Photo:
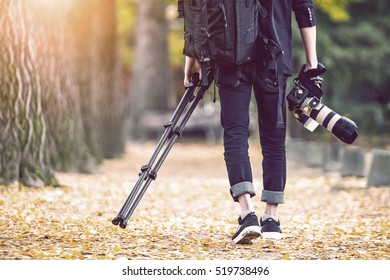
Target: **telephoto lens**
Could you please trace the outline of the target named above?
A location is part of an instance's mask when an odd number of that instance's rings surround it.
[[[313,105],[311,109],[309,114],[310,118],[315,120],[331,132],[335,136],[343,142],[348,144],[352,144],[358,136],[358,127],[356,123],[346,117],[340,115],[323,104],[319,102],[315,104],[316,101],[312,101]]]

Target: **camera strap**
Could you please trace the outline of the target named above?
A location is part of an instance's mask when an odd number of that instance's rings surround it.
[[[322,89],[318,86],[316,84],[312,78],[314,78],[321,75],[325,73],[326,69],[323,65],[319,63],[317,68],[316,69],[312,69],[305,72],[304,70],[305,70],[306,65],[303,65],[298,76],[298,78],[300,81],[309,91],[312,94],[320,100],[322,98],[323,94],[323,93]]]
[[[284,83],[283,62],[283,58],[282,60],[283,53],[280,47],[271,40],[269,40],[267,46],[269,52],[270,52],[273,62],[275,66],[275,71],[277,79],[278,89],[278,94],[277,117],[277,122],[276,124],[277,128],[285,128],[285,125],[283,115]]]

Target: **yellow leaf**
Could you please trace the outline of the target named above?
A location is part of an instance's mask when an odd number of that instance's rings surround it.
[[[72,257],[75,258],[84,259],[84,258],[83,254],[79,251],[75,251],[72,253]]]
[[[210,238],[203,238],[202,240],[201,238],[201,243],[204,245],[210,245],[208,244],[212,243],[212,239]]]
[[[191,247],[187,246],[183,246],[182,248],[182,252],[187,253],[191,252],[192,251]]]
[[[30,256],[34,257],[35,256],[39,253],[38,252],[36,249],[31,249],[29,252]]]
[[[114,254],[115,253],[118,253],[122,251],[122,249],[120,245],[121,244],[116,244],[113,249]]]
[[[285,253],[282,257],[283,260],[290,260],[290,255],[286,253],[286,255]]]

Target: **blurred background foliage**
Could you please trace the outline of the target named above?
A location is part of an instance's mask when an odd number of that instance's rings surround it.
[[[390,2],[385,0],[366,1],[362,0],[315,0],[318,29],[318,52],[320,61],[327,67],[328,71],[325,75],[324,92],[325,90],[324,103],[336,111],[356,121],[359,125],[363,145],[372,145],[372,141],[377,145],[387,145],[388,139],[381,136],[389,134],[390,126],[389,118],[390,114],[390,96],[388,84],[390,80],[390,48],[389,39],[390,19],[388,15],[390,11]],[[170,31],[168,35],[170,64],[176,74],[173,79],[179,94],[183,62],[182,47],[182,22],[176,19],[176,1],[167,1],[166,13],[170,26]],[[119,18],[121,29],[121,38],[133,38],[135,22],[131,16],[134,12],[136,0],[119,0],[121,12],[125,18]],[[296,70],[304,61],[304,55],[297,27],[294,22],[294,63]],[[304,138],[333,140],[327,131],[310,133],[293,124],[294,134]],[[121,42],[122,53],[133,53],[133,48],[136,40],[127,40]],[[132,55],[123,55],[124,62],[131,73]]]
[[[146,112],[152,111],[160,113],[171,112],[175,107],[183,91],[183,21],[177,18],[177,0],[29,0],[0,0],[0,179],[5,185],[17,179],[27,185],[55,184],[52,170],[71,170],[91,172],[104,158],[116,157],[124,153],[127,138],[148,137],[144,130]],[[328,68],[325,77],[323,102],[335,111],[352,119],[358,123],[360,136],[355,144],[368,147],[389,147],[390,119],[390,41],[390,2],[386,0],[315,0],[317,17],[318,49],[319,59]],[[293,120],[289,120],[289,136],[321,141],[337,141],[324,129],[318,129],[313,133],[308,132]],[[293,42],[294,46],[293,60],[296,71],[304,61],[304,54],[298,28],[294,22]]]
[[[388,15],[390,11],[390,2],[385,0],[376,0],[370,1],[356,0],[354,1],[314,1],[320,9],[317,9],[318,27],[318,52],[320,61],[326,66],[328,70],[324,77],[324,103],[336,111],[354,120],[359,124],[360,138],[358,144],[368,146],[377,145],[383,147],[388,145],[390,129],[390,94],[389,90],[390,82],[390,19]],[[303,60],[303,53],[299,46],[298,34],[294,34],[294,41],[296,48],[296,56],[294,57],[296,64]],[[324,4],[328,2],[339,2],[342,12]],[[325,138],[330,136],[323,133],[311,136],[306,133],[306,137],[320,136]]]

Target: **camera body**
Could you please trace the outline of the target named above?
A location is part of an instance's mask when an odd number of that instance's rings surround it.
[[[351,144],[355,141],[358,136],[357,132],[358,128],[357,124],[351,120],[345,117],[340,115],[325,105],[321,101],[322,91],[313,80],[320,78],[318,77],[311,77],[303,71],[304,67],[303,66],[299,76],[294,81],[295,86],[289,93],[287,96],[288,106],[289,110],[293,112],[295,119],[301,123],[311,132],[315,130],[319,124],[320,124],[332,133],[336,137],[344,143]],[[318,71],[325,73],[325,68],[319,64]]]

